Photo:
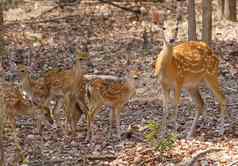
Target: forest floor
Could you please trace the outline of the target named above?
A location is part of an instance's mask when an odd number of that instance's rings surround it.
[[[162,47],[162,42],[157,34],[148,33],[148,44],[145,49],[143,34],[144,29],[142,17],[136,18],[135,14],[104,4],[93,2],[89,3],[83,3],[76,7],[68,7],[63,10],[57,7],[48,12],[44,12],[54,7],[55,3],[46,1],[34,1],[27,0],[16,9],[11,9],[5,13],[6,19],[6,42],[9,54],[17,63],[29,64],[29,58],[35,65],[35,74],[56,67],[65,67],[72,66],[72,58],[68,56],[67,48],[73,45],[79,46],[88,51],[88,55],[82,63],[84,73],[109,74],[117,75],[126,70],[125,62],[128,55],[132,63],[139,65],[141,70],[137,85],[137,95],[130,101],[121,114],[121,129],[125,134],[132,125],[140,129],[130,136],[124,135],[121,141],[107,138],[107,134],[109,126],[109,107],[96,115],[97,133],[94,137],[96,141],[91,144],[85,142],[86,126],[84,121],[78,123],[78,133],[74,138],[65,135],[60,127],[46,126],[43,133],[43,144],[41,148],[46,165],[105,165],[136,165],[148,165],[152,166],[167,165],[174,165],[193,156],[201,151],[211,148],[221,148],[221,151],[209,154],[199,159],[200,165],[226,165],[238,159],[238,121],[237,117],[238,111],[238,46],[238,24],[218,19],[214,9],[213,40],[212,47],[221,61],[220,66],[220,81],[228,100],[227,109],[236,121],[226,120],[226,130],[224,136],[219,136],[218,131],[220,114],[217,102],[208,88],[202,85],[200,89],[206,105],[207,117],[199,120],[194,139],[189,140],[185,139],[194,116],[195,110],[190,98],[185,91],[182,95],[182,100],[178,117],[179,126],[178,131],[180,137],[176,141],[174,147],[163,153],[155,151],[153,146],[145,141],[144,135],[147,131],[145,126],[151,121],[161,122],[162,114],[162,107],[160,87],[157,81],[153,76],[155,59]],[[31,122],[27,119],[17,121],[21,127],[19,136],[29,161],[36,161],[33,165],[39,165],[38,161],[40,156],[37,150],[41,139],[32,131]],[[6,132],[6,158],[10,166],[14,154],[14,146],[10,133]],[[187,28],[186,17],[188,13],[184,12],[183,20],[180,26],[178,40],[186,41]],[[167,2],[157,6],[159,10],[165,10],[165,6],[169,7],[170,21],[175,21],[175,14],[174,5]],[[200,10],[198,12],[199,32],[201,25]],[[146,8],[150,8],[155,3],[144,3]],[[129,1],[125,6],[134,6]],[[64,118],[62,111],[60,111],[62,122]],[[183,5],[184,11],[187,5]],[[30,139],[33,134],[34,140]]]

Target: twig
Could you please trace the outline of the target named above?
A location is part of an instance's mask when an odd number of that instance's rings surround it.
[[[4,25],[5,27],[10,26],[16,24],[35,24],[48,22],[52,22],[57,21],[68,18],[73,17],[81,16],[80,14],[76,14],[74,15],[70,15],[59,17],[52,18],[43,20],[35,21],[29,21],[15,22],[11,22]]]
[[[237,164],[238,162],[238,160],[234,161],[227,166],[233,166]]]
[[[76,0],[73,2],[62,2],[60,1],[55,3],[61,8],[63,8],[65,6],[72,6],[70,7],[75,6],[81,3],[81,0]]]
[[[141,14],[141,11],[139,9],[135,10],[125,7],[119,5],[107,0],[98,0],[99,2],[108,4],[121,9],[123,10],[137,14]]]
[[[35,18],[36,19],[37,19],[50,12],[57,8],[59,6],[55,6],[45,11]]]
[[[213,148],[209,148],[211,149],[208,149],[204,151],[200,152],[189,160],[184,162],[179,163],[178,165],[181,166],[193,166],[196,161],[200,158],[204,156],[209,153],[216,152],[223,150],[224,149]]]
[[[44,165],[50,165],[59,164],[66,161],[69,161],[69,159],[64,159],[66,160],[46,160],[44,161]],[[27,164],[30,166],[41,166],[42,165],[42,161],[34,161]],[[78,162],[82,159],[77,159],[77,163]]]
[[[75,162],[79,163],[77,162],[85,162],[87,160],[93,161],[98,160],[107,161],[111,161],[116,159],[116,156],[110,155],[107,155],[103,156],[85,156],[81,158],[73,159],[66,159],[50,160],[46,160],[44,161],[44,165],[51,165],[58,164],[62,163],[66,161],[68,162],[71,161],[75,163]],[[27,164],[30,166],[40,166],[42,165],[42,161],[34,161]]]
[[[116,156],[112,155],[107,155],[103,156],[86,156],[86,159],[89,160],[93,161],[96,160],[115,160],[116,158]]]
[[[11,25],[18,24],[16,25],[21,24],[36,24],[40,23],[53,22],[68,18],[73,17],[81,16],[81,14],[73,14],[75,15],[70,15],[59,17],[52,18],[43,20],[33,21],[29,20],[29,21],[16,22],[18,21],[11,22],[4,24],[4,27],[13,26]],[[97,0],[100,1],[102,3],[106,3],[116,7],[127,11],[132,12],[136,14],[141,14],[141,11],[139,10],[133,10],[129,8],[123,7],[119,5],[115,4],[112,2],[110,2],[106,0]],[[56,6],[52,8],[47,11],[46,12],[48,12],[52,10],[58,6]],[[42,14],[40,16],[38,16],[35,18],[33,19],[36,19],[41,16]],[[45,14],[45,12],[44,12],[43,14]]]

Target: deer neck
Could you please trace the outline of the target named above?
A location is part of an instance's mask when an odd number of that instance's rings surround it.
[[[75,76],[74,74],[75,78],[81,78],[82,76],[82,72],[80,62],[81,61],[77,60],[74,68],[74,72]]]
[[[27,114],[32,111],[32,107],[30,103],[25,103],[28,101],[22,101],[25,99],[21,99],[23,100],[17,105],[17,109],[21,111],[22,113],[22,111],[26,114]]]
[[[171,64],[173,56],[173,46],[171,45],[165,45],[161,52],[159,56],[160,56],[161,60],[161,65],[160,63],[161,67],[162,70],[167,68]]]
[[[26,93],[26,97],[27,96],[31,98],[33,97],[31,84],[29,76],[27,74],[23,77],[22,84],[22,91]]]
[[[135,95],[136,91],[136,80],[132,77],[134,77],[132,73],[129,73],[128,77],[127,75],[127,83],[130,90],[130,96],[131,96]]]
[[[159,54],[156,61],[155,68],[155,76],[160,76],[162,74],[166,74],[166,70],[168,66],[169,67],[172,61],[173,53],[173,48],[172,46],[165,43],[163,48]]]

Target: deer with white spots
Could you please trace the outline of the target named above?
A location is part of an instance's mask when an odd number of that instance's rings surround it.
[[[199,91],[199,86],[202,82],[206,82],[209,87],[213,92],[215,96],[218,100],[220,104],[221,116],[221,126],[220,133],[223,134],[224,132],[224,122],[226,107],[226,99],[219,83],[218,76],[219,78],[219,59],[213,52],[206,43],[198,41],[189,41],[178,44],[173,44],[177,34],[178,27],[176,27],[174,38],[167,43],[164,32],[164,28],[162,31],[163,41],[163,48],[159,54],[157,58],[155,68],[155,72],[160,82],[162,88],[163,94],[163,109],[164,107],[161,129],[161,136],[163,137],[166,130],[168,111],[168,104],[169,100],[170,90],[175,89],[175,100],[176,108],[174,118],[176,124],[177,113],[180,102],[180,96],[182,88],[186,89],[189,93],[196,104],[197,108],[196,114],[191,127],[188,137],[192,136],[197,123],[200,116],[204,109],[204,102]]]

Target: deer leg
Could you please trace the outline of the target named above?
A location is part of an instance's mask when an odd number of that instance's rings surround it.
[[[88,107],[86,103],[80,99],[78,99],[75,103],[74,107],[75,111],[74,110],[75,115],[73,114],[74,120],[75,126],[77,122],[81,119],[82,115],[87,114],[89,110],[88,111]]]
[[[165,135],[165,133],[167,129],[167,124],[168,110],[169,112],[168,107],[170,89],[167,86],[163,85],[162,84],[163,98],[163,115],[161,125],[160,132],[160,136],[162,139]]]
[[[22,149],[20,145],[18,136],[17,135],[16,123],[16,119],[14,118],[10,118],[11,127],[13,134],[15,144],[16,148],[16,155],[17,155],[15,160],[15,164],[18,165],[19,163],[20,162],[24,160],[25,158],[25,157],[23,153]]]
[[[176,108],[173,114],[173,120],[175,128],[175,130],[176,132],[178,127],[177,120],[177,114],[179,110],[180,98],[181,90],[181,86],[179,86],[183,84],[177,84],[176,88],[175,89],[175,103],[176,101],[175,105],[176,103]]]
[[[64,126],[65,130],[66,133],[70,133],[71,130],[74,136],[76,133],[76,126],[78,121],[81,116],[82,113],[79,107],[77,107],[77,105],[76,101],[73,95],[73,99],[72,97],[71,94],[66,94],[64,97],[64,109],[65,117],[66,117]]]
[[[87,130],[86,141],[87,143],[90,139],[91,135],[91,116],[89,111],[87,115],[86,114],[87,122]]]
[[[70,104],[69,94],[66,94],[64,97],[64,101],[63,108],[64,106],[63,110],[64,108],[65,119],[64,126],[64,130],[66,134],[69,134],[71,129],[71,121],[70,108],[71,102]]]
[[[62,107],[62,103],[64,102],[60,101],[63,99],[61,97],[57,97],[56,99],[55,97],[55,104],[52,109],[51,111],[52,113],[51,112],[52,115],[55,119],[56,125],[60,127],[61,128],[63,128],[63,126],[61,122],[60,121],[60,116],[58,112],[56,111],[58,110]],[[51,101],[50,99],[49,102]]]
[[[187,136],[187,138],[191,138],[193,136],[198,120],[200,116],[204,110],[204,102],[201,96],[198,88],[194,89],[189,89],[189,92],[191,96],[193,101],[196,103],[197,107],[196,114],[193,121],[191,128]]]
[[[96,115],[96,114],[99,110],[100,107],[98,106],[96,107],[93,108],[95,109],[89,109],[93,111],[89,111],[87,115],[87,134],[86,139],[87,143],[88,141],[92,142],[93,141],[92,136],[93,136],[95,131],[94,130],[94,123]]]
[[[115,108],[112,108],[110,115],[110,130],[108,136],[110,139],[112,136],[112,134],[114,126],[115,119],[116,115],[116,111]]]
[[[225,127],[224,129],[225,123],[225,113],[228,114],[228,112],[226,112],[226,100],[225,96],[222,91],[220,86],[219,83],[218,79],[216,75],[209,75],[206,77],[206,81],[210,88],[212,89],[213,93],[219,102],[220,106],[221,114],[221,127],[219,131],[220,134],[223,135],[225,131]]]
[[[119,140],[121,136],[120,127],[120,113],[123,107],[124,106],[118,105],[120,106],[116,106],[114,110],[111,112],[114,112],[114,117],[116,125],[116,129],[117,137]],[[112,125],[113,121],[111,119],[111,130],[113,126]]]
[[[43,132],[43,128],[42,121],[44,120],[41,115],[37,115],[37,122],[36,120],[37,124],[38,131],[40,138],[40,145],[38,146],[40,151],[41,166],[42,165],[44,165],[44,158],[43,151],[44,143]],[[47,107],[46,109],[48,109]]]
[[[80,119],[83,113],[82,109],[78,106],[76,102],[73,103],[73,108],[71,113],[72,117],[72,125],[71,123],[72,130],[74,134],[76,133],[77,123]]]
[[[3,143],[4,131],[4,127],[6,116],[5,118],[5,113],[3,112],[1,112],[0,117],[0,165],[3,166],[4,166],[5,161],[4,160],[4,156],[5,158],[4,153],[4,147]]]

